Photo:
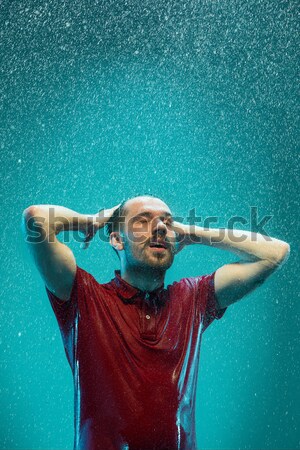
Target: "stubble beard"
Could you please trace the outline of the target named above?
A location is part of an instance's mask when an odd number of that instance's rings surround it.
[[[164,272],[172,266],[174,258],[174,253],[171,248],[166,249],[167,255],[164,253],[156,253],[150,249],[149,245],[147,243],[145,246],[138,249],[130,248],[129,255],[128,259],[128,252],[126,256],[127,261],[130,265],[134,265],[137,269],[149,269],[156,270],[160,272]],[[127,252],[128,250],[128,244],[127,246]]]

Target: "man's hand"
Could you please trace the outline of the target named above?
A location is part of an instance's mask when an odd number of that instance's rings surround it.
[[[81,231],[86,234],[86,236],[81,246],[82,249],[87,249],[91,241],[99,230],[99,229],[103,228],[113,214],[116,209],[122,204],[120,202],[119,204],[109,209],[103,209],[94,215],[91,216],[91,219],[87,229]]]
[[[179,222],[174,221],[173,224],[173,230],[175,231],[176,235],[176,245],[175,243],[176,252],[174,253],[178,254],[184,247],[190,243],[188,237],[187,229],[185,225]]]

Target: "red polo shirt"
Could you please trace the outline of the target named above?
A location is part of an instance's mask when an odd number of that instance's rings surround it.
[[[219,310],[214,292],[214,274],[190,278],[184,278],[166,287],[162,286],[149,293],[137,289],[121,278],[120,271],[115,270],[115,278],[102,285],[89,273],[78,266],[70,298],[64,302],[60,300],[45,287],[59,325],[67,357],[74,377],[75,409],[74,425],[75,429],[74,450],[196,450],[195,421],[195,398],[201,338],[203,332],[214,319],[222,317],[226,309]]]

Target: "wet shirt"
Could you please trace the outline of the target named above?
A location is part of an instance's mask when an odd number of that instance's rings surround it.
[[[101,284],[89,273],[78,266],[69,301],[62,301],[45,287],[59,326],[65,350],[74,378],[74,419],[75,435],[74,450],[196,450],[195,421],[195,401],[201,337],[203,332],[215,318],[221,318],[226,309],[219,309],[214,290],[214,273],[197,277],[185,278],[166,287],[162,286],[151,292],[141,291],[122,279],[119,270],[115,270],[115,276],[109,283]]]

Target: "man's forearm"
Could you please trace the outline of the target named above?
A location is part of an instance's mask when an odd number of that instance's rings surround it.
[[[262,235],[258,233],[243,230],[219,229],[206,228],[193,225],[194,226],[179,224],[184,231],[184,239],[185,245],[188,245],[198,243],[230,251],[235,254],[249,261],[261,260],[265,260],[273,264],[280,264],[289,253],[289,244],[281,240]]]
[[[48,235],[58,235],[61,231],[78,230],[85,230],[91,223],[92,219],[92,215],[81,214],[75,211],[62,206],[54,205],[33,205],[26,209],[23,214],[25,220],[29,221],[31,220],[41,225]]]

